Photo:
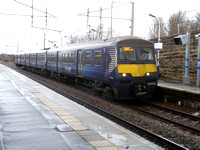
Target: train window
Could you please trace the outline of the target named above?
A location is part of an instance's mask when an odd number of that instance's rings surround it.
[[[47,57],[47,61],[50,62],[51,62],[51,54],[48,54]]]
[[[54,62],[56,61],[56,56],[57,55],[53,54],[51,56],[51,61]]]
[[[62,63],[67,63],[67,55],[68,54],[64,53],[62,55]]]
[[[24,55],[20,55],[21,62],[24,62]]]
[[[35,54],[31,54],[30,59],[30,64],[34,65],[36,60],[36,55]]]
[[[37,61],[41,61],[41,57],[40,54],[37,54]]]
[[[136,52],[134,48],[130,47],[120,47],[119,52],[119,56],[120,60],[131,61],[137,60],[136,59]]]
[[[24,59],[28,60],[29,59],[29,55],[27,53],[25,57],[27,57]]]
[[[69,53],[68,56],[68,62],[70,63],[74,63],[74,53]]]
[[[119,58],[119,61],[128,61],[132,62],[136,61],[140,60],[139,61],[143,60],[141,61],[145,60],[150,61],[154,60],[153,49],[150,47],[119,47],[119,51],[118,49],[119,55],[118,54]]]
[[[86,65],[91,65],[92,52],[90,51],[86,51]]]
[[[37,61],[41,61],[41,57],[40,54],[37,54]]]
[[[25,60],[25,54],[24,54],[22,59]]]
[[[31,61],[34,61],[35,59],[35,54],[31,54]]]
[[[153,52],[151,48],[138,48],[138,60],[153,60],[154,59],[153,54]]]
[[[96,51],[95,54],[95,64],[96,66],[100,66],[101,64],[101,51]]]
[[[44,61],[45,63],[45,54],[43,54],[41,58],[43,63]]]
[[[45,60],[45,55],[44,54],[40,54],[38,55],[38,59],[40,62],[44,62]]]

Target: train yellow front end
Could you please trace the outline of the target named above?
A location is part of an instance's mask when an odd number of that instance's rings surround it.
[[[120,41],[117,45],[117,78],[117,83],[113,84],[113,87],[115,95],[119,100],[121,97],[126,98],[131,98],[139,96],[152,96],[154,93],[156,89],[157,85],[157,70],[155,58],[155,53],[153,45],[151,42],[141,39],[136,39],[130,40],[124,40]]]

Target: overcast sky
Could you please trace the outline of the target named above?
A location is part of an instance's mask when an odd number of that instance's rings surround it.
[[[113,2],[113,18],[118,18],[131,19],[131,2],[134,2],[134,35],[146,38],[148,38],[149,27],[153,24],[153,18],[148,15],[152,14],[158,17],[162,17],[167,24],[168,19],[173,13],[177,13],[179,10],[186,11],[187,16],[191,19],[194,19],[195,12],[200,12],[200,0],[136,0],[132,1],[128,0],[57,0],[33,0],[33,7],[45,12],[47,7],[47,12],[57,17],[55,18],[49,16],[47,20],[47,28],[62,31],[61,33],[50,31],[46,31],[46,39],[47,37],[46,45],[48,46],[51,44],[47,41],[56,41],[60,44],[61,39],[65,44],[66,38],[73,34],[85,35],[89,30],[87,27],[87,16],[79,16],[78,14],[86,15],[88,7],[90,12],[90,16],[100,16],[100,12],[98,10],[102,7],[102,17],[110,17],[111,13],[111,2]],[[0,52],[10,52],[16,52],[17,46],[19,50],[37,50],[43,48],[44,30],[31,28],[32,21],[31,17],[32,13],[32,9],[17,2],[32,6],[32,0],[17,0],[18,2],[14,0],[0,0],[0,18],[1,22],[0,27]],[[131,23],[130,20],[121,20],[113,19],[113,33],[119,35],[130,35],[130,28]],[[45,14],[35,10],[33,11],[34,17],[33,22],[33,26],[42,28],[46,27]],[[89,17],[89,23],[92,29],[96,29],[100,22],[99,17]],[[104,26],[104,31],[106,31],[110,28],[111,20],[102,18],[102,23]],[[27,15],[29,16],[19,16],[13,14]],[[95,14],[91,12],[97,11]]]

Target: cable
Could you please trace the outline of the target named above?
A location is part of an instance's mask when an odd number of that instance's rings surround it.
[[[29,15],[17,14],[12,14],[4,13],[0,13],[0,15],[14,16],[28,17],[31,17],[33,15]],[[36,17],[47,17],[45,16],[33,16]]]
[[[40,27],[32,26],[32,28],[44,30],[57,32],[61,33],[62,31],[48,28],[44,28]]]
[[[125,20],[129,20],[131,19],[121,18],[112,18],[112,19]],[[110,19],[110,17],[109,17],[103,17],[101,18]],[[99,16],[89,16],[90,17],[94,17],[99,18]],[[80,15],[78,16],[86,16],[88,15],[82,15],[84,14]]]
[[[129,4],[127,3],[123,3],[123,4],[115,6],[113,8],[120,7],[121,6]],[[93,11],[89,12],[89,13],[93,13],[100,12],[100,10],[95,10],[97,11]],[[102,11],[106,10],[111,9],[111,7],[106,8],[102,9]],[[88,14],[86,13],[77,14],[80,16],[85,16],[83,15]]]
[[[23,3],[16,0],[13,0],[16,2],[22,5],[30,8],[40,12],[43,13],[44,13],[55,18],[57,18],[57,17],[53,15],[40,10],[32,7],[32,6],[27,5]]]

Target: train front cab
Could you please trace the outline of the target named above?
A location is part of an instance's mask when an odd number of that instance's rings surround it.
[[[150,96],[155,92],[157,84],[157,71],[155,59],[155,55],[153,45],[151,42],[144,40],[139,39],[135,40],[131,39],[132,40],[127,40],[119,42],[117,45],[117,78],[117,83],[115,83],[114,88],[115,93],[117,96],[119,100],[121,98],[120,97],[129,99],[134,98],[138,96]]]

